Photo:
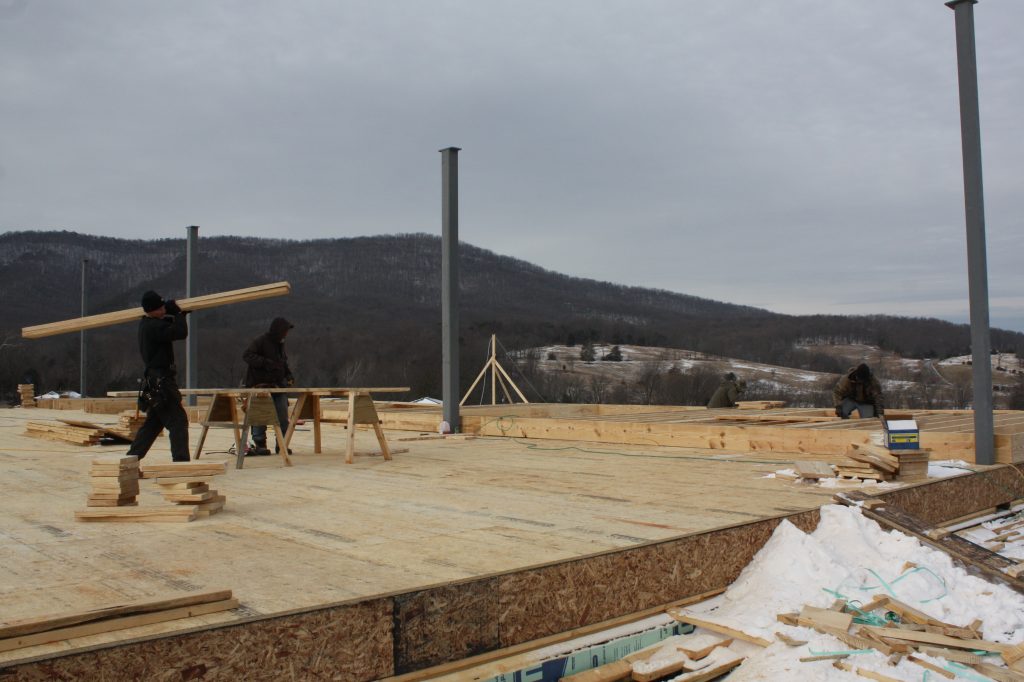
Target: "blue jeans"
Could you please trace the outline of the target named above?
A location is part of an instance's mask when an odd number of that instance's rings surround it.
[[[287,394],[281,393],[271,393],[272,398],[281,428],[282,439],[287,430],[288,426],[288,401]],[[252,437],[254,442],[261,447],[266,447],[267,437],[267,425],[252,425]],[[283,442],[277,444],[283,447]]]
[[[854,410],[858,411],[860,418],[870,418],[875,416],[873,404],[865,403],[859,403],[850,398],[844,398],[840,404],[840,408],[842,412],[841,417],[848,420]]]

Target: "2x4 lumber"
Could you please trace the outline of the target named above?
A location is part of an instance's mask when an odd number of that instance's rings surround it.
[[[862,629],[876,636],[889,640],[896,640],[920,643],[955,649],[977,650],[1001,653],[1012,648],[1012,645],[986,641],[981,639],[972,639],[952,637],[938,633],[903,629],[895,627],[864,626]]]
[[[678,621],[690,624],[730,637],[755,644],[762,647],[766,647],[770,646],[772,642],[763,638],[706,619],[691,613],[683,609],[669,609],[666,613]]]
[[[137,320],[145,314],[141,307],[134,308],[22,328],[23,337],[32,339],[108,326]],[[184,311],[197,311],[232,304],[286,295],[290,293],[290,284],[285,281],[178,300],[177,304]]]
[[[231,598],[212,602],[117,618],[112,618],[86,624],[57,629],[0,640],[0,652],[59,641],[134,627],[234,609],[239,606],[239,600]]]
[[[75,519],[81,521],[150,522],[186,522],[195,520],[196,516],[195,509],[191,506],[167,506],[165,507],[117,507],[106,509],[92,509],[75,511]]]
[[[109,618],[133,615],[227,600],[232,598],[232,590],[221,590],[158,600],[133,602],[81,611],[77,611],[18,620],[0,624],[0,639],[31,634]]]

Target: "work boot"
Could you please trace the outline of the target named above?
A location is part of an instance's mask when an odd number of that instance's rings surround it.
[[[280,454],[280,444],[275,443],[275,454]],[[288,455],[292,455],[293,453],[292,449],[288,447],[287,451]]]
[[[270,454],[269,449],[267,449],[265,441],[264,443],[255,442],[246,449],[245,456],[266,456]]]

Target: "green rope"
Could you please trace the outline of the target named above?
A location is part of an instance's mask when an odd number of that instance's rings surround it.
[[[990,682],[991,678],[981,675],[968,666],[955,662],[950,662],[943,668],[946,670],[953,673],[958,676],[977,682]]]

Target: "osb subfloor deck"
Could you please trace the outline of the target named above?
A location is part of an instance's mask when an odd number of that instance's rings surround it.
[[[213,485],[228,498],[225,512],[189,523],[87,523],[74,521],[74,511],[85,507],[90,462],[95,456],[123,454],[128,446],[78,446],[24,436],[26,420],[80,419],[113,422],[116,418],[64,410],[0,410],[0,475],[4,481],[0,536],[0,621],[217,589],[232,589],[243,605],[238,611],[149,626],[0,654],[0,664],[57,651],[393,592],[529,566],[816,507],[829,500],[834,491],[763,476],[791,463],[793,457],[728,451],[503,439],[398,441],[416,434],[388,432],[392,447],[410,449],[386,463],[377,454],[373,431],[358,431],[356,463],[343,464],[343,428],[324,426],[324,455],[312,455],[312,430],[308,424],[295,433],[293,468],[284,468],[279,457],[248,458],[244,470],[234,470],[230,430],[211,429],[202,460],[228,461],[228,472]],[[166,505],[150,480],[142,480],[139,506]],[[170,462],[167,438],[160,438],[146,462]],[[191,441],[197,443],[200,428],[192,425]]]

